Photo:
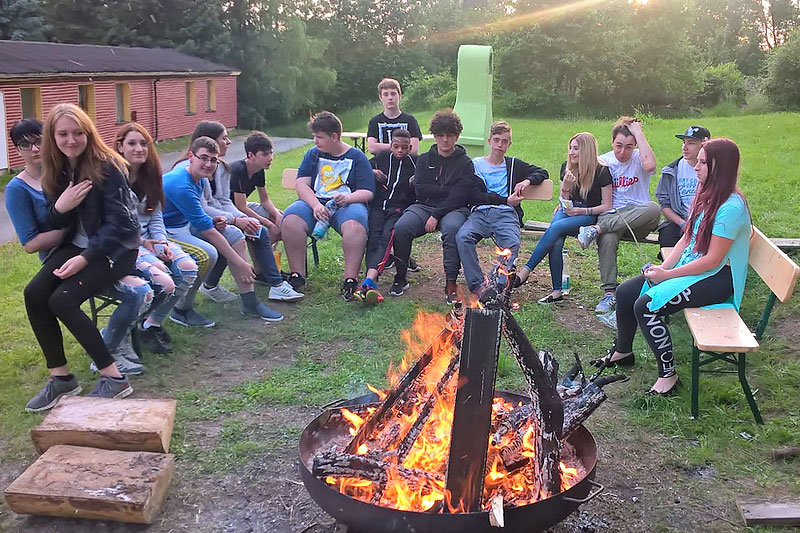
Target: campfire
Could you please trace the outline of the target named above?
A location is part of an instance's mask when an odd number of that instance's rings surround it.
[[[498,250],[498,261],[482,299],[465,307],[457,305],[448,316],[420,313],[404,336],[408,349],[399,366],[389,371],[389,388],[385,391],[370,386],[375,402],[357,402],[328,411],[309,425],[301,437],[301,458],[306,486],[321,506],[349,525],[377,530],[401,530],[405,527],[387,525],[388,514],[377,523],[365,523],[365,513],[402,512],[400,524],[410,527],[411,516],[427,517],[413,527],[447,529],[448,517],[484,515],[484,525],[502,526],[518,510],[557,500],[570,509],[549,523],[554,523],[600,491],[588,495],[597,457],[593,439],[581,424],[607,398],[601,387],[625,376],[586,377],[576,354],[573,369],[558,383],[558,362],[547,350],[535,350],[512,314],[510,283],[498,284],[515,273],[506,264],[508,253]],[[494,390],[501,341],[503,337],[522,370],[529,387],[527,398]],[[333,509],[326,505],[333,490],[343,502],[360,502],[361,511],[343,512],[341,503]],[[565,495],[576,491],[581,498]]]

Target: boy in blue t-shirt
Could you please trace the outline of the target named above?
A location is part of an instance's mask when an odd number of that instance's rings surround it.
[[[340,120],[333,113],[322,111],[314,116],[308,125],[313,134],[315,147],[307,151],[298,169],[296,184],[298,199],[285,210],[281,226],[281,232],[291,272],[289,280],[295,290],[301,291],[305,284],[305,265],[306,243],[317,221],[329,222],[334,229],[341,234],[345,263],[342,297],[347,301],[352,300],[357,287],[357,277],[364,254],[369,226],[367,204],[374,197],[375,181],[370,164],[365,154],[341,141],[342,127]],[[333,213],[324,205],[331,200],[335,201],[337,208]]]

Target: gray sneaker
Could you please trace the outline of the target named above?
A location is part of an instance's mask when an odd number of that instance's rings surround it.
[[[211,288],[207,288],[204,283],[200,287],[200,292],[208,297],[213,301],[219,303],[223,303],[238,300],[239,297],[235,294],[219,285]]]
[[[80,394],[82,389],[74,375],[69,381],[63,381],[55,377],[50,376],[43,389],[27,403],[25,410],[29,412],[36,412],[46,410],[52,408],[59,400],[63,396],[72,396]]]
[[[92,392],[87,395],[89,397],[96,397],[114,399],[120,399],[129,396],[133,391],[126,377],[123,376],[122,380],[112,378],[108,376],[100,376],[98,383]]]
[[[604,297],[601,300],[597,305],[595,309],[595,314],[606,314],[615,309],[616,302],[615,293],[605,293]]]
[[[169,315],[170,320],[185,327],[202,327],[207,328],[212,327],[216,324],[214,321],[202,315],[191,308],[186,310],[178,309],[176,306]]]
[[[140,356],[135,352],[131,343],[129,335],[126,335],[118,347],[116,351],[117,354],[134,363],[141,364]],[[115,358],[116,360],[116,355],[112,354]]]
[[[145,368],[142,364],[133,362],[129,360],[120,354],[120,348],[111,352],[115,365],[120,373],[124,375],[140,375],[145,372]],[[95,373],[99,371],[96,365],[93,361],[90,365],[90,370]]]
[[[587,249],[596,239],[599,233],[597,229],[593,226],[581,226],[579,229],[577,239],[582,249]]]

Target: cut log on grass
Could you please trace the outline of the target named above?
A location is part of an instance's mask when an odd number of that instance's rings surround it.
[[[800,456],[800,447],[794,446],[796,447],[785,447],[773,450],[773,458],[777,460],[784,459],[794,458],[795,457]]]
[[[778,526],[785,527],[800,526],[800,499],[781,499],[777,500],[759,499],[747,497],[737,497],[736,504],[747,527],[758,526]]]
[[[174,467],[174,460],[172,454],[118,451],[72,446],[57,445],[50,448],[5,490],[4,495],[9,508],[16,513],[62,517],[92,519],[148,524],[152,523],[162,509],[165,502]]]
[[[45,418],[41,424],[31,430],[31,437],[38,452],[42,453],[52,446],[62,444],[116,450],[157,452],[162,453],[168,452],[176,409],[176,400],[142,399],[132,399],[118,400],[90,397],[63,397]]]

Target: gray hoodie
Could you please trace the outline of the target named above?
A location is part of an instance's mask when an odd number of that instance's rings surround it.
[[[158,205],[154,210],[147,210],[146,200],[146,196],[141,199],[131,190],[131,196],[136,208],[139,223],[141,227],[141,238],[159,241],[167,241],[167,236],[162,214],[162,206]]]
[[[656,197],[661,208],[670,208],[682,218],[687,219],[690,206],[684,205],[679,192],[677,176],[677,168],[679,163],[684,157],[679,158],[662,168],[660,178],[656,190]],[[658,229],[665,227],[671,223],[669,220],[664,220],[659,224]]]

